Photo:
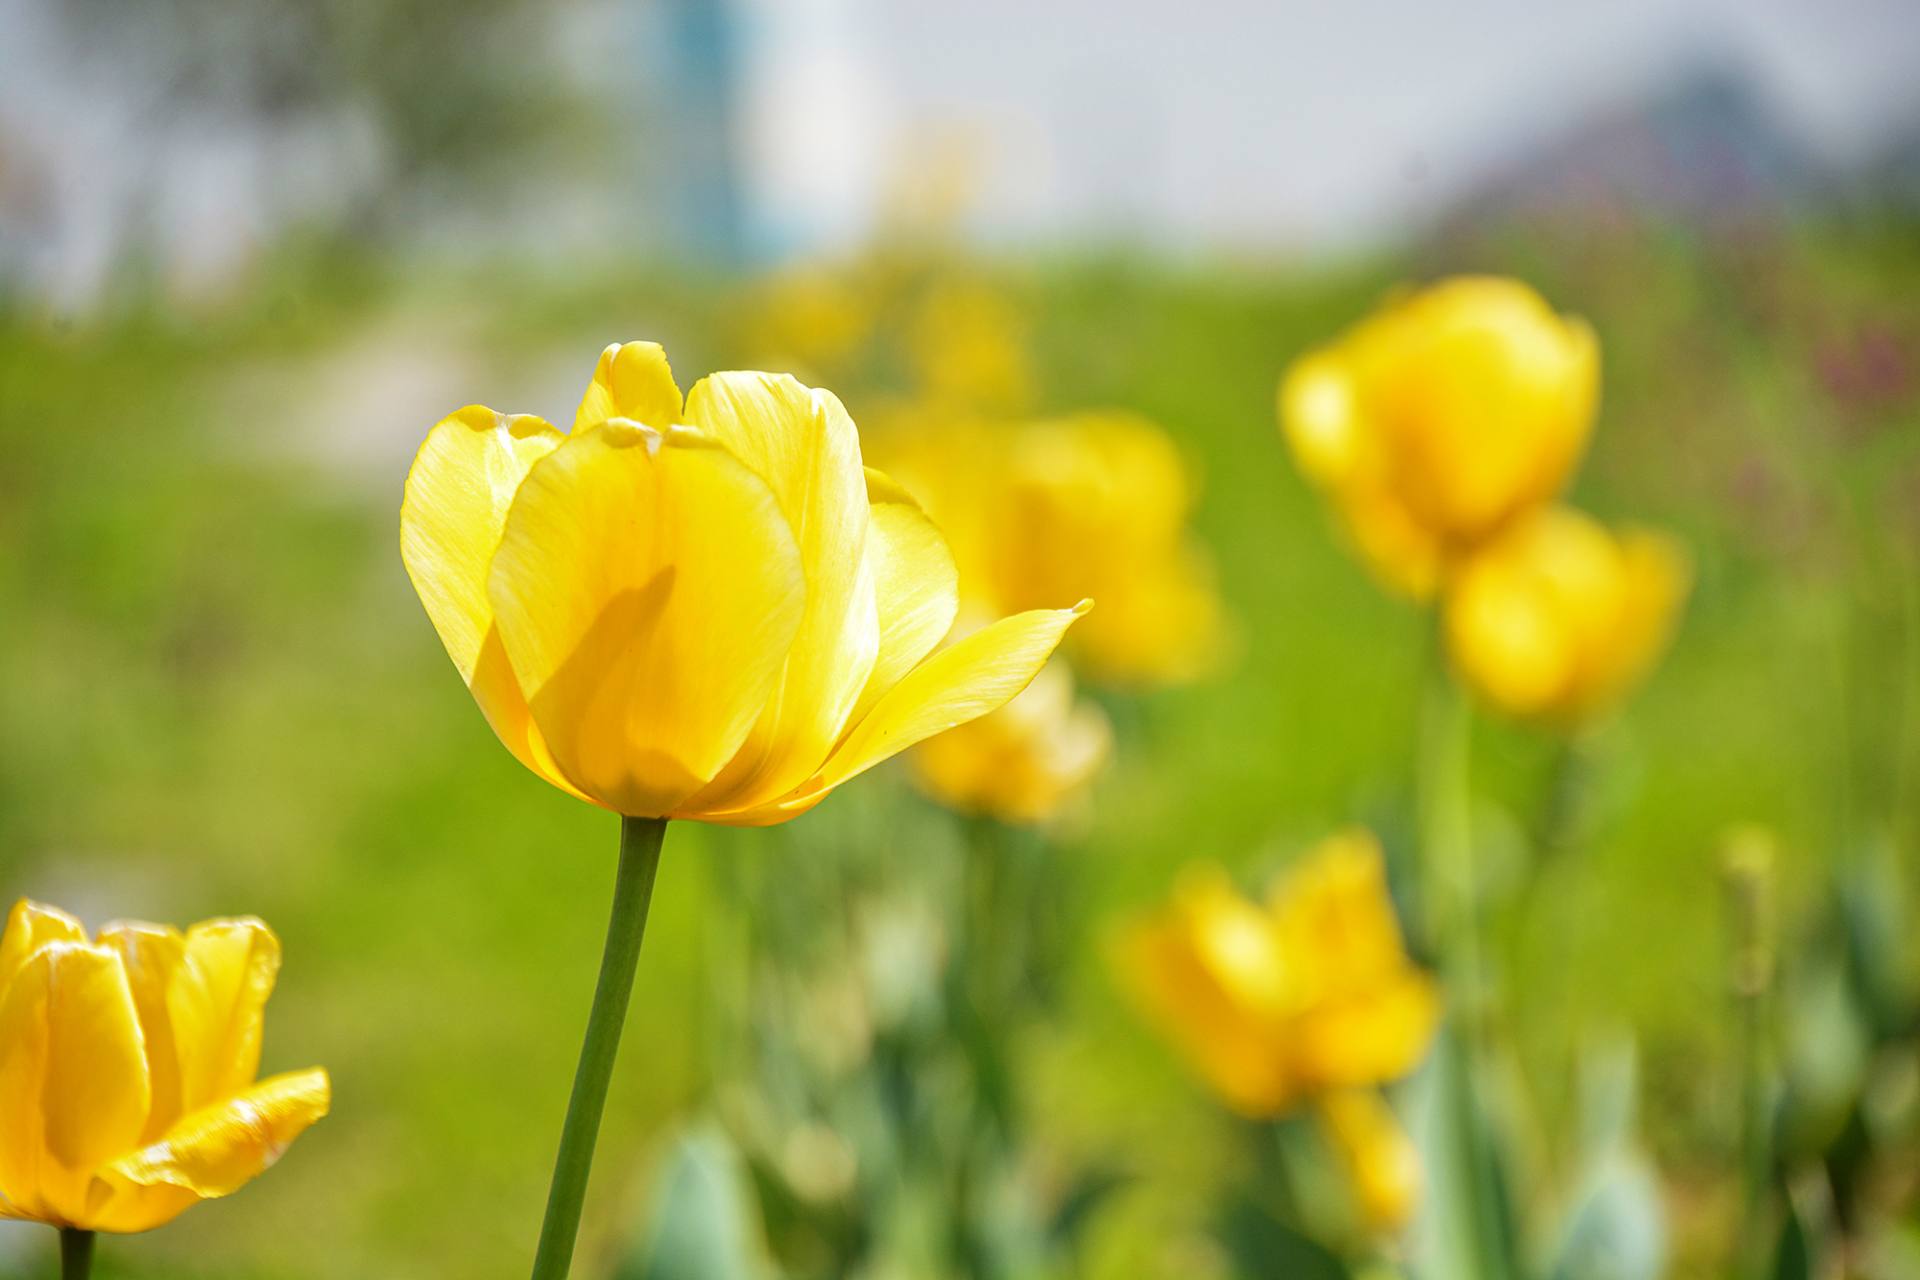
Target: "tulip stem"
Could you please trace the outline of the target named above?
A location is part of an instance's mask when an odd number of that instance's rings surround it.
[[[595,1144],[635,976],[667,820],[623,816],[614,900],[602,961],[565,1121],[531,1280],[565,1280],[576,1241]]]
[[[1470,1225],[1478,1275],[1503,1280],[1510,1274],[1507,1234],[1500,1204],[1503,1197],[1498,1161],[1480,1090],[1487,1032],[1488,997],[1478,935],[1481,926],[1472,824],[1471,755],[1473,716],[1466,694],[1441,668],[1437,669],[1422,714],[1417,806],[1422,846],[1421,883],[1429,945],[1437,948],[1451,992],[1453,1031],[1443,1046],[1456,1056],[1446,1077],[1452,1084],[1471,1210]]]
[[[68,1227],[60,1228],[61,1280],[87,1280],[91,1272],[95,1240],[94,1231]]]

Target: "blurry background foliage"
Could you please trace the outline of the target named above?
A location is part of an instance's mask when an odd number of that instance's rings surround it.
[[[1653,93],[1634,131],[1715,163],[1640,164],[1595,130],[1393,235],[1306,252],[1196,253],[1154,223],[983,251],[962,224],[874,214],[875,245],[759,272],[789,222],[756,214],[724,114],[684,88],[729,47],[719,5],[433,6],[34,5],[0,7],[0,44],[41,57],[72,94],[14,74],[0,108],[0,885],[102,920],[258,912],[287,950],[262,1070],[324,1061],[335,1077],[335,1112],[261,1182],[156,1234],[102,1249],[102,1275],[237,1280],[510,1272],[530,1251],[611,879],[609,820],[535,783],[490,739],[411,597],[394,550],[394,513],[409,452],[434,419],[468,401],[564,416],[599,345],[626,336],[665,340],[681,374],[781,359],[840,392],[863,424],[913,398],[987,386],[990,417],[1121,408],[1166,426],[1198,482],[1193,523],[1232,631],[1218,665],[1193,683],[1117,693],[1080,681],[1113,722],[1113,758],[1080,822],[1043,835],[953,822],[888,771],[772,834],[685,827],[673,835],[603,1141],[580,1266],[646,1276],[674,1246],[648,1224],[717,1214],[806,1274],[880,1241],[905,1274],[940,1273],[954,1243],[940,1237],[985,1059],[953,1029],[941,985],[964,941],[927,903],[958,904],[982,839],[1059,867],[1022,1008],[988,1046],[1022,1116],[1018,1159],[988,1150],[984,1220],[1032,1273],[1204,1275],[1232,1264],[1210,1232],[1210,1205],[1248,1173],[1249,1148],[1117,992],[1101,943],[1112,921],[1164,900],[1179,865],[1209,857],[1256,885],[1343,821],[1368,821],[1398,850],[1429,636],[1420,613],[1383,595],[1344,552],[1273,430],[1273,385],[1288,360],[1349,324],[1398,282],[1465,270],[1515,273],[1594,326],[1602,348],[1601,422],[1570,495],[1599,518],[1660,526],[1689,546],[1696,580],[1673,649],[1619,719],[1584,740],[1574,836],[1499,923],[1492,954],[1556,1188],[1577,1188],[1637,1112],[1678,1277],[1725,1276],[1741,1212],[1743,1110],[1759,1114],[1809,1258],[1841,1238],[1862,1275],[1914,1273],[1915,874],[1920,792],[1920,235],[1897,137],[1841,174],[1785,162],[1739,91]],[[1555,784],[1554,740],[1487,718],[1473,737],[1483,865],[1494,880]],[[885,307],[938,317],[976,374],[928,373],[927,337]],[[799,270],[823,285],[791,332],[770,300]],[[44,1238],[4,1231],[5,1271],[45,1266]],[[751,1275],[767,1261],[748,1252],[710,1275]],[[1747,1052],[1770,1087],[1741,1097]],[[783,1213],[776,1182],[814,1196]],[[1579,1225],[1573,1195],[1544,1214]]]

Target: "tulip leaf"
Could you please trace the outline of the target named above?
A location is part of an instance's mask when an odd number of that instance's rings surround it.
[[[1512,1280],[1524,1274],[1519,1256],[1516,1217],[1504,1149],[1470,1067],[1470,1054],[1458,1027],[1444,1029],[1425,1067],[1409,1082],[1406,1093],[1411,1131],[1421,1152],[1427,1190],[1412,1230],[1411,1249],[1415,1274],[1426,1280],[1446,1280],[1458,1276],[1472,1276],[1479,1280]]]
[[[1838,923],[1842,932],[1849,979],[1856,998],[1875,1036],[1881,1040],[1897,1038],[1920,1028],[1920,1011],[1905,962],[1910,916],[1899,859],[1889,843],[1880,839],[1838,873],[1836,891]]]
[[[1664,1272],[1666,1257],[1665,1230],[1657,1181],[1643,1160],[1617,1152],[1595,1166],[1577,1193],[1574,1206],[1560,1234],[1548,1274],[1551,1280],[1657,1280]]]
[[[1351,1270],[1337,1255],[1273,1213],[1268,1207],[1249,1195],[1233,1197],[1222,1214],[1218,1229],[1221,1242],[1234,1262],[1234,1274],[1242,1280],[1351,1280]]]
[[[1081,1172],[1055,1208],[1048,1226],[1048,1234],[1055,1243],[1071,1248],[1076,1244],[1089,1219],[1113,1194],[1127,1185],[1132,1180],[1128,1174],[1114,1167],[1097,1165]]]
[[[653,1217],[639,1244],[618,1273],[620,1280],[774,1280],[776,1273],[768,1259],[759,1218],[742,1159],[730,1139],[714,1125],[700,1125],[682,1135],[673,1146],[660,1175]]]
[[[1776,1250],[1771,1280],[1812,1280],[1814,1274],[1812,1248],[1805,1225],[1797,1211],[1789,1204]]]

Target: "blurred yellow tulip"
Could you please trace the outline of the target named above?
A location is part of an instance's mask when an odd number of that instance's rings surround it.
[[[1425,1056],[1441,1007],[1436,986],[1407,956],[1387,888],[1380,848],[1370,833],[1352,829],[1326,839],[1278,881],[1264,905],[1242,895],[1222,871],[1207,866],[1188,872],[1165,913],[1133,927],[1122,939],[1119,962],[1145,1008],[1227,1105],[1248,1116],[1272,1117],[1326,1091],[1375,1085],[1405,1075]]]
[[[954,420],[925,407],[900,410],[875,447],[888,469],[920,494],[952,542],[965,589],[982,609],[1029,609],[1063,591],[1100,600],[1100,610],[1075,629],[1067,644],[1078,668],[1092,680],[1117,684],[1156,684],[1191,679],[1215,663],[1223,646],[1224,620],[1210,562],[1188,532],[1196,488],[1178,449],[1163,428],[1129,413],[1097,412],[1016,425]]]
[[[818,265],[799,267],[773,275],[761,284],[747,309],[747,344],[771,363],[799,371],[844,372],[873,334],[881,301],[854,271]]]
[[[14,906],[0,941],[0,1215],[86,1231],[139,1232],[164,1224],[195,1203],[232,1193],[275,1162],[294,1138],[329,1111],[330,1085],[326,1071],[315,1068],[257,1080],[264,1007],[281,964],[278,939],[256,919],[209,920],[185,931],[142,923],[111,923],[92,941],[79,921],[56,909],[23,899]]]
[[[917,782],[931,797],[954,810],[987,816],[1011,824],[1039,824],[1055,819],[1081,799],[1111,752],[1111,727],[1104,713],[1092,703],[1075,703],[1072,678],[1057,661],[1044,669],[1026,689],[1000,710],[931,739],[916,748],[911,758]]]
[[[1665,535],[1635,529],[1616,534],[1576,510],[1556,506],[1530,517],[1464,563],[1445,600],[1445,626],[1452,664],[1465,683],[1495,709],[1512,716],[1572,728],[1610,710],[1641,680],[1665,647],[1688,587],[1689,571],[1684,549]]]
[[[1364,559],[1387,585],[1420,599],[1432,598],[1452,562],[1561,490],[1584,450],[1598,403],[1598,349],[1585,322],[1557,315],[1531,288],[1515,280],[1463,276],[1397,297],[1334,341],[1297,359],[1281,383],[1278,400],[1283,432],[1304,475],[1327,495]]]
[[[1032,405],[1034,380],[1021,315],[1004,295],[975,280],[936,280],[914,307],[905,332],[907,354],[921,390],[932,399],[981,411],[1018,412]]]
[[[1380,1234],[1394,1234],[1411,1220],[1423,1189],[1424,1175],[1418,1150],[1385,1099],[1374,1089],[1353,1089],[1328,1092],[1317,1101],[1322,1129],[1345,1170],[1367,1227]]]
[[[763,826],[806,812],[842,782],[921,740],[998,708],[1026,686],[1088,603],[1001,619],[934,653],[958,607],[955,563],[939,531],[902,487],[863,466],[858,433],[838,398],[779,374],[720,372],[697,383],[684,401],[658,344],[629,343],[605,349],[568,435],[541,419],[469,406],[434,426],[409,473],[401,516],[402,554],[414,585],[453,661],[500,738],[526,766],[562,790],[628,816]]]

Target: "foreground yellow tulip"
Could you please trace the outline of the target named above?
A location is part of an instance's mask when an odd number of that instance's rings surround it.
[[[1032,684],[1000,710],[924,742],[912,753],[913,774],[923,790],[949,808],[1019,825],[1051,822],[1080,799],[1111,753],[1111,727],[1104,713],[1096,705],[1075,702],[1072,680],[1064,667],[1055,662],[1042,671]]]
[[[1363,558],[1386,583],[1421,600],[1432,597],[1454,561],[1560,491],[1585,448],[1598,402],[1598,352],[1593,333],[1582,321],[1557,315],[1534,291],[1516,280],[1463,276],[1397,298],[1336,340],[1297,359],[1280,385],[1279,410],[1285,436],[1304,475],[1327,495]]]
[[[318,1067],[256,1081],[264,1010],[281,961],[278,939],[255,919],[209,920],[182,932],[139,922],[107,925],[93,941],[79,922],[59,910],[24,900],[14,906],[0,941],[0,1217],[31,1219],[75,1231],[139,1232],[164,1224],[198,1201],[229,1195],[275,1162],[294,1138],[329,1111],[329,1076]]]
[[[403,556],[415,586],[452,659],[500,738],[526,766],[559,788],[630,817],[670,817],[739,825],[777,824],[805,812],[845,780],[919,741],[997,708],[1026,686],[1085,607],[1035,610],[985,626],[937,653],[958,606],[955,563],[941,534],[905,489],[863,466],[859,436],[838,398],[782,375],[715,373],[682,397],[658,344],[625,343],[604,351],[569,435],[538,418],[469,406],[433,427],[408,476],[401,520]]]
[[[1032,609],[1052,600],[1093,596],[1101,607],[1076,628],[1068,643],[1077,667],[1092,680],[1120,684],[1160,684],[1193,678],[1214,663],[1222,646],[1223,616],[1209,561],[1188,532],[1196,488],[1176,445],[1162,428],[1135,415],[1113,412],[1088,413],[1014,426],[951,419],[925,407],[903,411],[875,446],[887,468],[920,494],[952,542],[966,593],[984,609]]]
[[[1435,984],[1406,956],[1377,841],[1358,829],[1329,837],[1277,883],[1265,904],[1247,899],[1216,867],[1190,870],[1165,913],[1133,927],[1121,940],[1120,964],[1144,1006],[1209,1085],[1235,1110],[1252,1117],[1274,1117],[1325,1091],[1376,1085],[1405,1075],[1421,1062],[1434,1035],[1441,1007]]]
[[[1465,683],[1487,702],[1507,715],[1572,728],[1613,708],[1651,668],[1670,636],[1689,578],[1686,556],[1673,539],[1637,529],[1615,534],[1585,515],[1568,508],[1552,508],[1526,520],[1467,562],[1447,595],[1444,620],[1452,664]]]

